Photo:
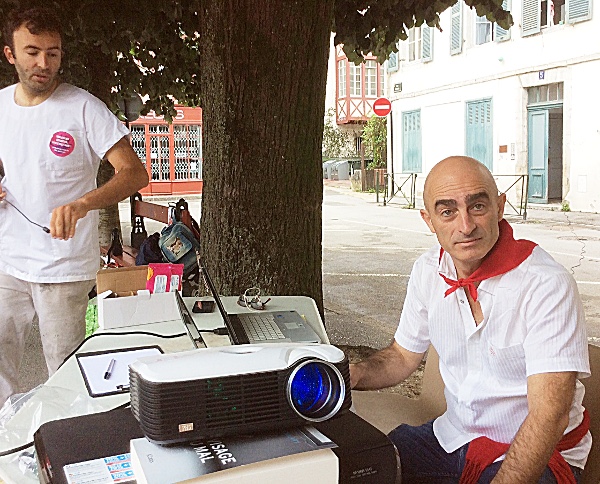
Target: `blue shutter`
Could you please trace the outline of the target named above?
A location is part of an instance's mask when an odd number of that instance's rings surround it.
[[[451,34],[450,51],[451,55],[457,54],[461,53],[462,49],[463,40],[462,31],[462,6],[463,0],[460,0],[452,6],[451,13]]]
[[[493,131],[491,98],[483,100],[468,102],[466,106],[466,155],[476,159],[484,164],[492,171],[493,167]]]
[[[495,32],[495,40],[498,42],[505,41],[510,39],[510,29],[505,29],[500,26],[496,23],[494,24]],[[503,0],[502,9],[506,11],[510,11],[510,0]]]
[[[566,5],[566,23],[575,23],[577,22],[591,19],[592,12],[591,11],[592,9],[591,0],[567,0]]]
[[[534,34],[539,33],[541,29],[541,11],[540,0],[524,0],[523,3],[522,37]]]
[[[403,133],[402,138],[402,155],[402,169],[403,173],[418,173],[422,171],[422,153],[421,130],[420,110],[402,113],[402,129]]]
[[[398,71],[398,52],[391,52],[389,56],[387,63],[387,72],[393,72]]]
[[[433,57],[433,28],[425,24],[423,24],[421,28],[422,40],[422,62],[428,62],[432,61]]]

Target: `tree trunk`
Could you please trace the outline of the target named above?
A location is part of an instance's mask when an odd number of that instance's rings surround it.
[[[264,294],[289,295],[306,295],[314,298],[322,315],[322,177],[321,154],[327,69],[333,2],[329,0],[294,1],[258,0],[241,2],[206,0],[200,17],[204,162],[201,230],[204,256],[210,272],[221,294],[236,295],[257,284]]]
[[[118,228],[120,233],[121,231],[118,204],[115,204],[99,210],[99,242],[101,246],[109,246],[111,241],[111,233],[114,228]],[[113,166],[107,160],[102,160],[97,176],[97,185],[99,187],[109,181],[115,173]]]
[[[112,78],[110,74],[110,60],[104,52],[98,47],[93,50],[90,56],[95,61],[89,63],[87,67],[90,73],[91,84],[89,92],[100,99],[108,105],[112,86],[111,84]],[[110,245],[112,228],[118,228],[121,232],[118,204],[99,210],[99,241],[100,245]],[[107,182],[114,174],[114,169],[108,161],[102,159],[97,176],[97,186],[99,187]]]

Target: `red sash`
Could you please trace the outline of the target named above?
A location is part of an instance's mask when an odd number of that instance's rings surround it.
[[[515,240],[513,236],[513,230],[509,223],[502,219],[499,223],[499,237],[496,243],[490,251],[485,257],[479,268],[472,273],[469,277],[456,280],[451,279],[440,273],[440,275],[450,287],[445,292],[445,297],[452,293],[461,287],[466,287],[473,300],[476,301],[478,296],[475,283],[500,275],[504,274],[517,267],[530,255],[537,244],[531,241],[523,239],[519,240]],[[440,250],[440,261],[444,251],[442,247]]]
[[[496,442],[486,437],[482,436],[473,440],[469,445],[466,456],[466,462],[460,479],[458,484],[476,484],[483,471],[498,458],[508,451],[510,444]],[[559,452],[575,447],[588,432],[590,423],[590,419],[588,411],[584,409],[583,418],[581,424],[563,436],[557,445],[549,461],[548,466],[554,475],[558,484],[576,484],[576,481],[569,465]]]

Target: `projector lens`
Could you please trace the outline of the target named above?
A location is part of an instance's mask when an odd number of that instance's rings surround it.
[[[345,395],[345,387],[342,375],[336,367],[320,360],[310,360],[302,363],[294,369],[288,382],[288,398],[295,411],[302,417],[308,420],[317,422],[325,420],[334,416],[342,405]]]

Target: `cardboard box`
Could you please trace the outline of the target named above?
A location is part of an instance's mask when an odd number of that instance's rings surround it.
[[[177,303],[174,292],[151,294],[145,289],[146,285],[148,266],[136,266],[123,268],[105,269],[98,271],[96,279],[98,298],[98,322],[100,328],[107,329],[180,319]]]

